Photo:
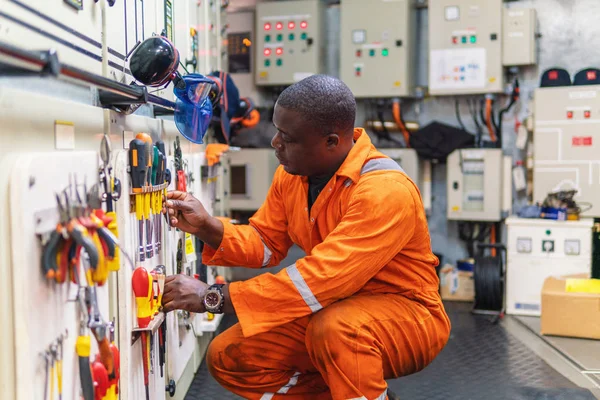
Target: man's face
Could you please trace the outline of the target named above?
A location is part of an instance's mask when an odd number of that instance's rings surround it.
[[[313,176],[327,173],[331,160],[332,149],[337,145],[337,139],[332,139],[332,135],[325,135],[315,130],[314,125],[299,113],[276,105],[273,117],[273,124],[277,130],[271,142],[271,146],[275,149],[276,155],[286,172],[294,175]]]

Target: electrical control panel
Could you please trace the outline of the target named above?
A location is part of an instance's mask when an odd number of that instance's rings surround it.
[[[503,36],[502,43],[503,65],[508,66],[515,66],[536,64],[537,51],[536,44],[536,10],[533,8],[505,8],[503,12]]]
[[[500,221],[510,209],[512,197],[511,170],[511,158],[503,155],[501,149],[459,149],[451,153],[447,159],[447,219],[452,220],[489,221]]]
[[[254,11],[243,11],[241,12],[229,13],[227,17],[230,28],[228,34],[227,56],[228,56],[227,70],[241,93],[246,96],[252,99],[255,105],[259,107],[262,105],[261,96],[257,89],[254,79],[254,73],[255,67],[253,50],[255,45],[255,15]]]
[[[314,74],[322,73],[325,57],[325,38],[323,26],[324,12],[322,3],[318,0],[306,0],[302,1],[268,2],[256,4],[256,12],[255,81],[258,86],[279,85],[290,85]]]
[[[416,31],[415,10],[409,0],[388,1],[384,0],[343,0],[341,4],[341,78],[350,88],[356,97],[390,97],[411,96],[413,89],[415,57],[414,46]],[[376,18],[365,18],[366,9],[372,15],[376,15]]]
[[[502,0],[430,0],[429,5],[429,92],[434,95],[480,94],[498,92],[502,92],[504,78],[502,62]]]
[[[229,154],[230,160],[230,188],[231,192],[230,201],[230,208],[233,210],[245,210],[252,211],[257,210],[261,207],[265,200],[273,179],[274,174],[279,164],[274,151],[271,149],[243,149],[238,152],[233,152]]]
[[[420,163],[416,150],[408,148],[381,148],[380,151],[398,163],[407,175],[421,188],[421,183],[422,181]]]
[[[508,314],[530,315],[537,316],[541,315],[541,291],[545,278],[552,276],[562,276],[574,274],[591,274],[592,244],[592,235],[593,219],[583,219],[579,221],[559,221],[540,219],[529,219],[510,217],[506,219],[507,231],[506,309]]]
[[[582,209],[582,215],[587,216],[600,217],[600,84],[591,86],[576,86],[549,88],[540,88],[535,91],[534,160],[533,179],[534,185],[533,201],[542,202],[550,192],[575,189],[579,190],[574,199]]]

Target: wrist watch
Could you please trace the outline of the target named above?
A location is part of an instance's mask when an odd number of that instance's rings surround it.
[[[223,311],[224,299],[222,288],[225,284],[213,284],[208,288],[203,300],[206,311],[215,314],[222,314]]]

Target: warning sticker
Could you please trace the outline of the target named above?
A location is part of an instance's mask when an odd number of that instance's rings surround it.
[[[593,145],[593,141],[591,136],[583,137],[585,136],[576,136],[572,138],[572,146],[591,146]]]

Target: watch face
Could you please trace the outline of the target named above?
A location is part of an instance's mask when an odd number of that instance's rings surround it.
[[[205,305],[208,307],[213,308],[218,306],[220,302],[220,295],[214,292],[210,292],[206,294],[205,299]]]

